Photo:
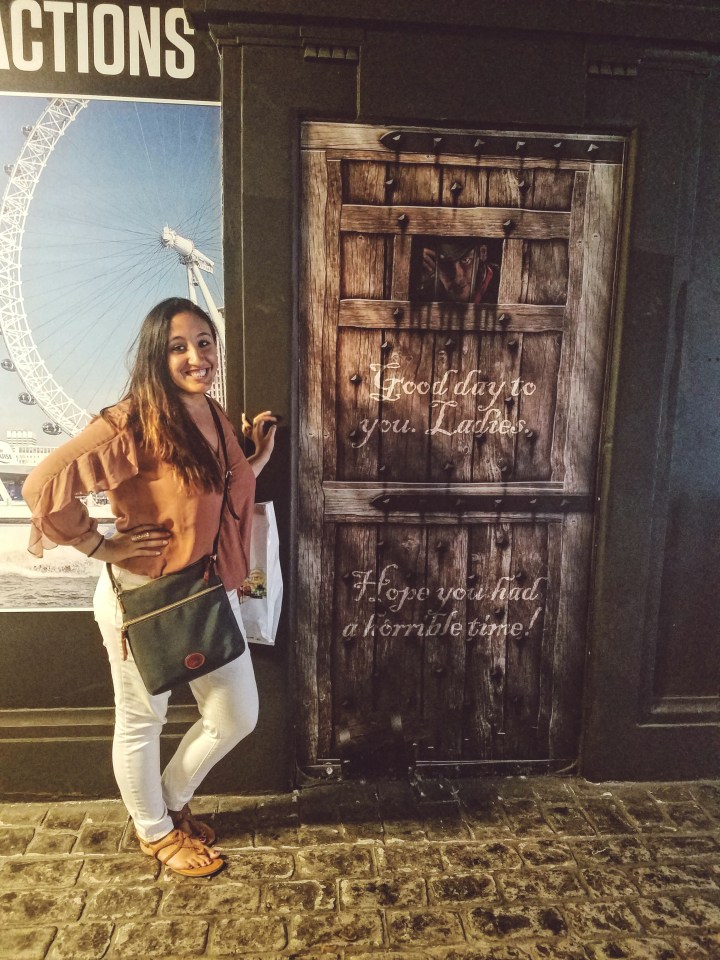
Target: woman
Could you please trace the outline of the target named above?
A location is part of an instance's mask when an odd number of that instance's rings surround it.
[[[220,517],[224,472],[220,443],[210,404],[219,412],[232,474],[222,524],[217,568],[242,628],[237,592],[247,578],[255,480],[273,451],[276,425],[268,410],[250,424],[243,415],[243,431],[254,443],[255,453],[246,460],[227,416],[208,395],[218,367],[217,330],[205,312],[190,300],[171,298],[152,309],[141,326],[127,396],[101,413],[78,435],[52,453],[30,473],[22,492],[33,513],[30,552],[42,557],[43,549],[58,544],[71,545],[87,556],[110,564],[124,591],[179,570],[210,553]],[[94,596],[94,610],[110,662],[116,702],[113,767],[123,800],[134,822],[141,849],[177,873],[207,877],[223,866],[213,830],[193,817],[187,805],[210,768],[255,728],[259,700],[249,650],[226,665],[189,683],[202,717],[186,734],[161,776],[160,767],[160,734],[165,721],[169,694],[149,695],[130,654],[124,660],[121,642],[122,617],[105,565]],[[105,490],[116,518],[116,533],[105,539],[78,496]]]

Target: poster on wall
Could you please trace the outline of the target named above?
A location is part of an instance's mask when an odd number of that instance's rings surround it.
[[[43,3],[38,0],[17,0],[0,9],[0,420],[0,610],[90,609],[99,565],[69,547],[55,547],[38,560],[27,551],[31,512],[22,497],[22,483],[34,465],[123,395],[128,375],[127,361],[140,323],[151,307],[168,296],[191,296],[213,315],[222,319],[220,116],[216,54],[192,30],[181,7],[167,2],[140,6],[101,3]],[[114,521],[104,495],[92,495],[86,505],[106,533]]]

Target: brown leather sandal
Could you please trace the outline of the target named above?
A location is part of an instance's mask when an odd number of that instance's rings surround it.
[[[139,839],[140,848],[142,852],[157,859],[170,870],[181,875],[192,877],[204,877],[213,875],[221,870],[225,864],[221,858],[213,859],[210,863],[193,867],[175,867],[169,862],[183,847],[191,847],[200,853],[205,852],[209,856],[210,852],[204,845],[197,840],[191,839],[186,833],[179,829],[175,829],[155,843]]]
[[[215,843],[216,837],[216,833],[212,827],[205,823],[194,818],[187,803],[180,811],[168,811],[176,828],[180,829],[188,836],[199,839],[202,843],[211,846]]]

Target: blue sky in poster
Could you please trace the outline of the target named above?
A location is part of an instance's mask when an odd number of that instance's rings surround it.
[[[27,219],[22,251],[22,290],[29,323],[40,354],[58,384],[79,404],[93,413],[120,397],[127,375],[125,357],[143,316],[153,304],[170,295],[188,295],[185,271],[176,254],[161,247],[159,235],[165,223],[194,240],[196,246],[217,263],[214,275],[206,278],[214,299],[222,307],[220,152],[220,107],[191,104],[90,100],[58,142],[38,182]],[[1,167],[14,162],[23,144],[22,125],[34,123],[48,104],[47,98],[0,96],[0,190],[4,192],[8,179]],[[42,424],[51,417],[37,406],[25,406],[17,398],[25,389],[17,374],[0,369],[0,441],[9,429],[33,430],[40,443],[57,443],[42,432]],[[0,360],[9,358],[7,345],[0,339]]]

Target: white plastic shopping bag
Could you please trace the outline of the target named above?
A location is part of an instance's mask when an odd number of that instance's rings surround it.
[[[250,573],[244,584],[241,599],[241,612],[243,624],[249,641],[269,645],[274,644],[282,605],[283,585],[279,559],[279,540],[273,502],[255,503],[250,548]]]

